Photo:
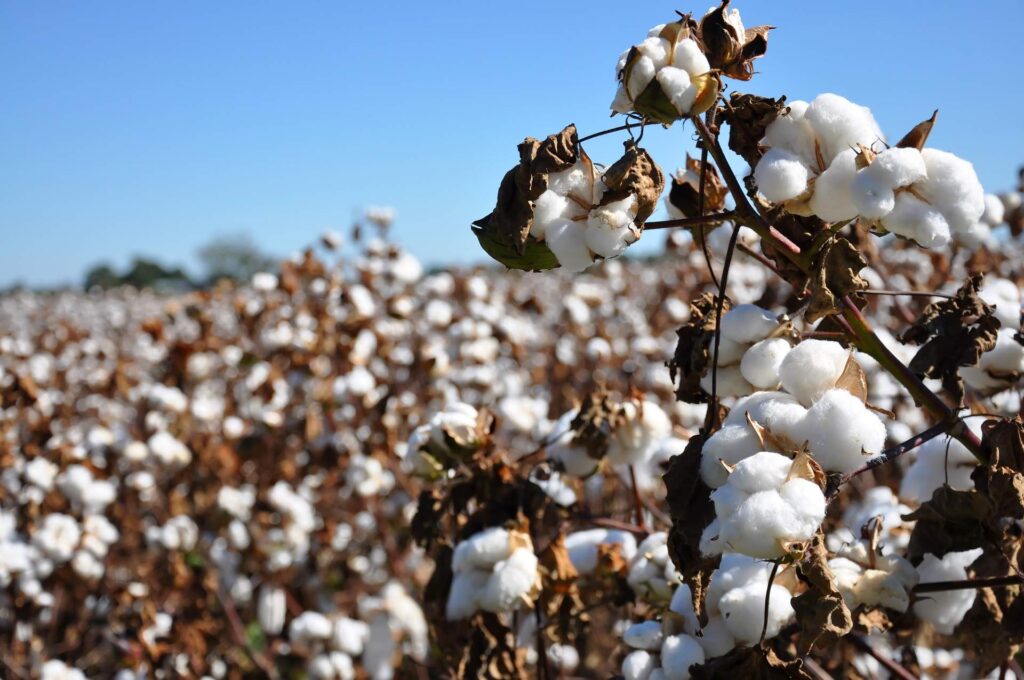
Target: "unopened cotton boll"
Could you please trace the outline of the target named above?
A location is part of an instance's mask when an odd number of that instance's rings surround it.
[[[920,618],[932,623],[936,630],[943,634],[951,634],[974,603],[976,591],[972,589],[965,589],[930,593],[917,599],[913,606],[914,613]],[[930,582],[964,580],[967,576],[966,569],[983,553],[982,548],[972,550],[948,553],[940,559],[932,554],[926,554],[917,569],[921,584],[926,584]]]
[[[802,341],[789,351],[780,366],[779,372],[783,388],[805,405],[809,406],[835,385],[845,368],[850,355],[849,351],[837,342],[817,339],[808,339]]]

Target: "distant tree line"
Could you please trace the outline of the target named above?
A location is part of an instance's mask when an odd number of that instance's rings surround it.
[[[197,276],[191,276],[182,267],[165,265],[152,258],[137,256],[125,269],[118,271],[108,263],[100,263],[89,269],[85,275],[82,286],[85,290],[114,288],[122,286],[130,286],[138,289],[149,288],[162,292],[181,291],[211,286],[221,280],[248,281],[256,272],[276,269],[277,259],[261,250],[247,234],[218,237],[198,250],[196,255],[202,269]]]

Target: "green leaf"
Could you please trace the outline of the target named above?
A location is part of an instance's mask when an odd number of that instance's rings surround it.
[[[482,248],[494,259],[510,269],[516,269],[528,271],[539,271],[553,269],[560,267],[557,258],[546,244],[531,237],[527,238],[523,254],[517,253],[513,247],[499,242],[490,234],[488,228],[489,216],[473,223],[472,230],[477,237]]]

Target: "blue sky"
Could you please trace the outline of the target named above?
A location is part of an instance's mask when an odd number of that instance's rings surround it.
[[[121,265],[137,252],[192,267],[196,248],[217,235],[247,231],[266,249],[285,255],[313,241],[324,228],[345,229],[363,206],[394,205],[397,239],[429,264],[482,259],[467,224],[491,210],[500,175],[516,161],[515,145],[525,136],[544,136],[574,121],[583,134],[607,127],[616,57],[678,9],[704,11],[705,4],[541,1],[407,3],[202,1],[120,2],[0,2],[0,286],[19,280],[36,285],[79,281],[88,265],[105,259]],[[1024,17],[1021,0],[984,3],[982,12],[960,2],[757,2],[739,3],[746,24],[776,24],[756,79],[733,86],[744,91],[806,99],[830,90],[869,106],[894,138],[939,107],[939,123],[929,143],[971,159],[989,190],[1007,189],[1024,159],[1024,111],[1018,31]],[[644,143],[667,171],[673,170],[692,146],[690,135],[677,127],[648,131]],[[597,160],[612,161],[619,155],[619,140],[607,137],[586,147]]]

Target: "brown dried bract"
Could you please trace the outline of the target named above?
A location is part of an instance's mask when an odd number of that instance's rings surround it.
[[[828,564],[828,553],[825,546],[823,533],[819,530],[804,557],[797,565],[797,572],[800,578],[809,587],[806,591],[791,600],[800,629],[799,650],[805,654],[814,647],[831,645],[850,632],[853,626],[852,616],[834,582],[834,576]]]
[[[607,188],[601,199],[601,206],[624,199],[631,194],[636,194],[638,210],[634,223],[640,228],[656,209],[658,201],[664,189],[665,181],[663,173],[646,150],[637,146],[631,140],[626,142],[624,155],[605,171],[602,178]]]
[[[745,160],[750,168],[754,168],[764,152],[761,141],[764,137],[765,130],[785,109],[785,96],[777,99],[733,92],[729,101],[720,112],[720,120],[729,125],[729,148]]]
[[[677,400],[689,403],[706,403],[710,395],[700,386],[701,379],[711,367],[713,340],[716,328],[716,310],[717,298],[710,293],[704,293],[690,304],[690,320],[676,331],[678,340],[673,358],[668,363],[671,379],[674,384],[678,376],[679,382],[676,391]],[[727,299],[723,306],[723,314],[731,308]]]
[[[845,237],[835,236],[830,238],[821,246],[816,255],[812,275],[809,282],[810,297],[805,317],[808,322],[812,323],[825,316],[837,313],[843,297],[867,289],[869,284],[859,273],[868,264],[863,255]]]
[[[765,25],[744,29],[736,11],[730,14],[726,13],[730,0],[724,0],[721,5],[704,16],[699,25],[699,34],[707,57],[712,68],[731,78],[746,81],[754,77],[753,61],[766,53],[768,32],[774,27]]]
[[[679,172],[673,179],[669,190],[668,201],[686,217],[695,217],[700,215],[700,187],[701,165],[699,160],[691,157],[687,154],[684,171]],[[722,181],[715,166],[709,162],[705,168],[703,214],[711,214],[724,210],[729,190]]]

